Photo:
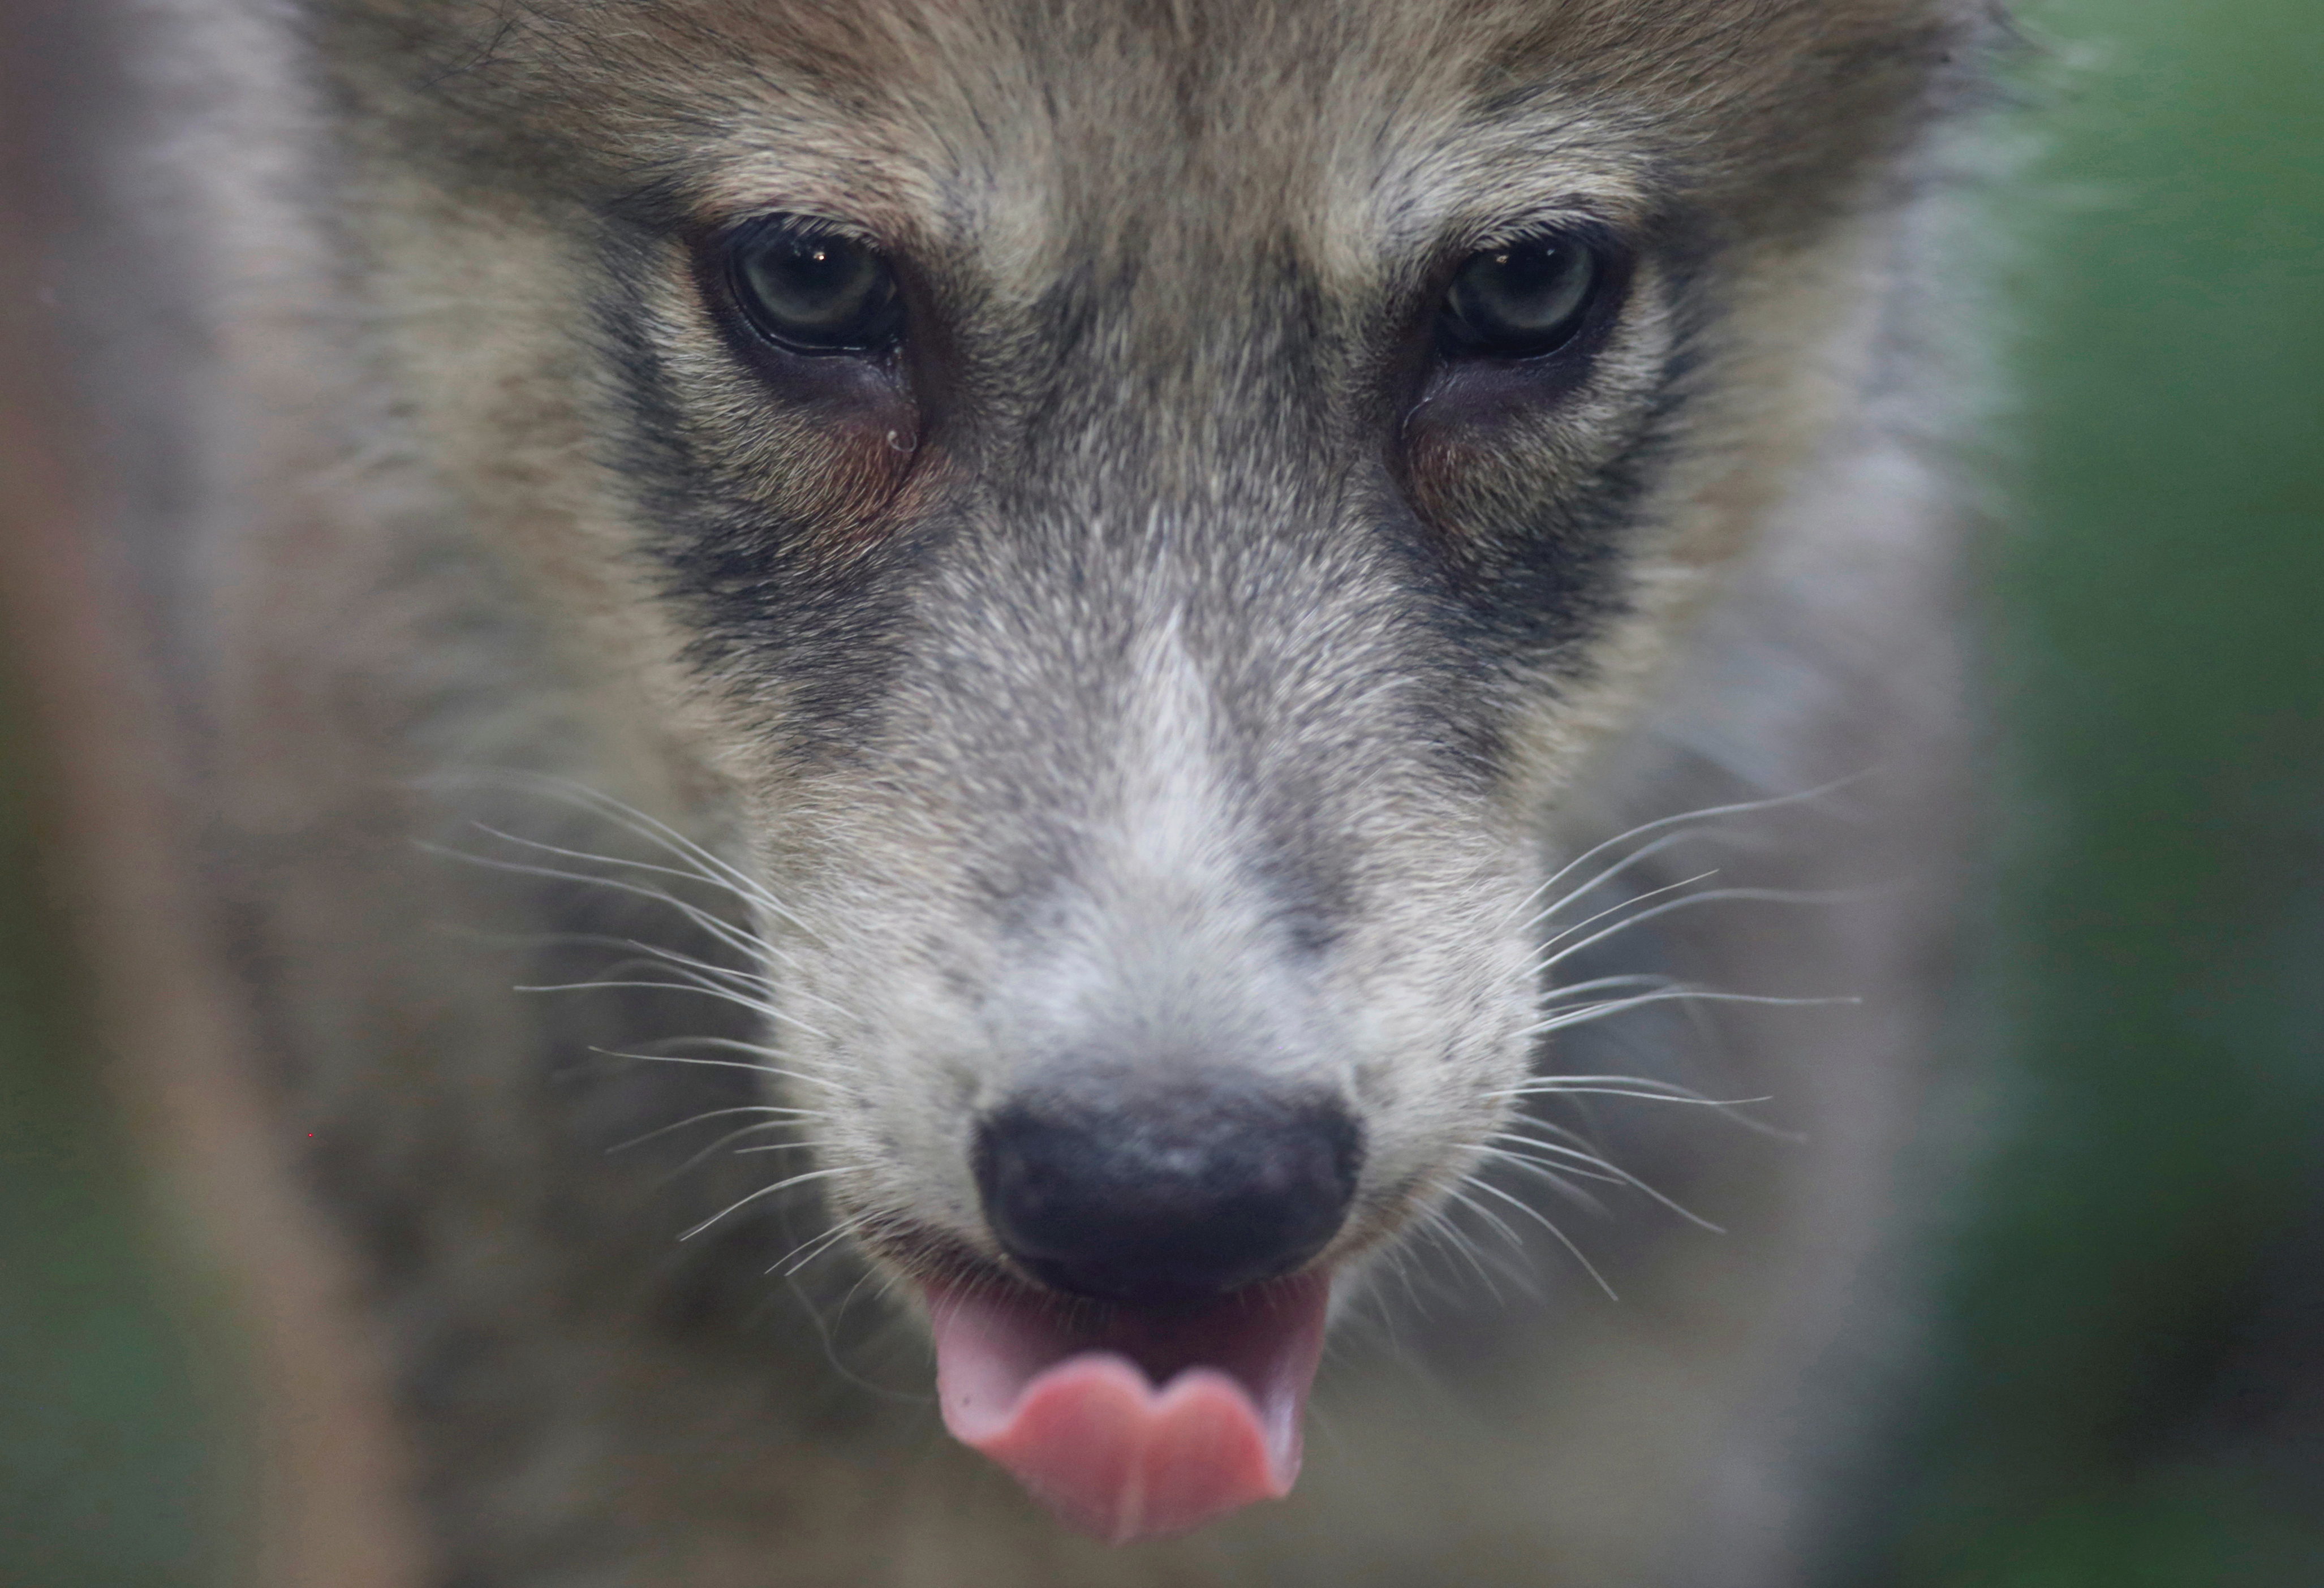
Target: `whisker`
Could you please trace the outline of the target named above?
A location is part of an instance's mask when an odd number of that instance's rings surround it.
[[[1795,1143],[1808,1140],[1803,1133],[1779,1127],[1738,1111],[1777,1101],[1774,1094],[1718,1099],[1687,1088],[1646,1077],[1615,1076],[1536,1076],[1519,1086],[1488,1094],[1499,1098],[1555,1097],[1609,1097],[1711,1108],[1738,1126],[1776,1140]],[[1526,1114],[1526,1122],[1563,1136],[1579,1145],[1588,1144],[1580,1135],[1536,1114]]]
[[[1535,974],[1549,969],[1563,960],[1621,931],[1676,910],[1710,902],[1746,900],[1795,904],[1823,904],[1847,902],[1864,897],[1858,891],[1846,891],[1819,893],[1769,889],[1739,887],[1711,891],[1681,898],[1637,912],[1539,961],[1530,968]]]
[[[1636,1176],[1596,1154],[1525,1135],[1513,1130],[1497,1133],[1496,1139],[1521,1141],[1539,1151],[1554,1154],[1560,1159],[1572,1161],[1602,1173],[1643,1194],[1696,1226],[1715,1233],[1725,1234],[1726,1229],[1695,1214]]]
[[[545,795],[601,816],[696,868],[688,875],[722,887],[815,936],[814,932],[788,910],[761,883],[692,838],[634,807],[577,780],[548,774],[505,771],[488,771],[443,775],[429,780],[437,784],[495,787]]]
[[[595,887],[642,899],[671,908],[706,932],[748,957],[770,956],[790,963],[791,956],[753,934],[663,889],[591,872],[582,872],[487,855],[422,840],[414,845],[422,851],[484,869]],[[563,850],[476,824],[481,831],[512,843],[604,863],[636,866],[694,881],[703,881],[661,867]]]
[[[1630,1085],[1644,1088],[1667,1088],[1670,1095],[1675,1099],[1707,1101],[1699,1092],[1680,1085],[1651,1078],[1618,1075],[1570,1075],[1534,1077],[1526,1085],[1494,1095],[1514,1095],[1539,1085],[1562,1085],[1567,1083]]]
[[[733,983],[738,994],[749,996],[771,995],[777,984],[765,976],[715,965],[649,945],[635,944],[638,952],[628,958],[604,965],[598,971],[601,976],[622,975],[650,969],[666,968],[689,975],[699,984],[716,985]]]
[[[621,1152],[710,1120],[744,1114],[780,1115],[794,1116],[788,1123],[809,1118],[825,1117],[825,1111],[802,1109],[766,1104],[752,1104],[722,1108],[696,1114],[686,1119],[651,1130],[607,1149],[609,1154]]]
[[[424,842],[420,849],[481,868],[599,887],[666,906],[750,962],[771,960],[796,967],[797,956],[767,942],[764,937],[660,889],[603,875],[486,856]],[[543,943],[602,941],[626,946],[671,963],[683,963],[722,976],[749,979],[772,992],[779,986],[773,979],[732,966],[719,966],[659,946],[630,939],[584,934],[542,934],[529,939]],[[580,858],[644,868],[686,879],[689,874],[663,867],[560,849],[476,824],[481,830],[511,842]],[[818,1002],[845,1019],[854,1019],[851,1011],[823,995],[800,989],[785,989],[785,996]]]
[[[1567,892],[1524,923],[1527,928],[1539,925],[1563,909],[1618,876],[1631,867],[1698,835],[1685,830],[1666,835],[1643,846]]]
[[[1605,919],[1650,900],[1705,881],[1718,873],[1714,868],[1618,901],[1564,928],[1543,940],[1536,948],[1540,952]],[[1556,961],[1545,958],[1535,961],[1527,969],[1527,975],[1536,974]]]
[[[1510,1128],[1514,1128],[1515,1123],[1523,1123],[1545,1131],[1572,1145],[1587,1150],[1595,1148],[1595,1142],[1578,1130],[1563,1125],[1534,1113],[1519,1113]]]
[[[678,953],[642,944],[634,946],[641,951],[631,957],[599,968],[599,978],[621,976],[648,970],[666,969],[685,978],[687,983],[705,991],[724,991],[753,1002],[771,1004],[778,984],[766,976],[697,960]]]
[[[688,1240],[746,1205],[760,1199],[806,1183],[846,1174],[868,1172],[871,1166],[858,1164],[825,1167],[795,1175],[750,1193],[684,1232],[677,1238],[681,1241]]]
[[[697,1151],[663,1177],[661,1184],[666,1186],[673,1183],[734,1142],[752,1135],[772,1130],[793,1127],[807,1122],[793,1120],[781,1120],[764,1122],[731,1131]],[[782,1146],[825,1145],[828,1143],[786,1143]],[[762,1149],[736,1149],[736,1154],[755,1150]]]
[[[1537,1209],[1524,1201],[1482,1179],[1471,1177],[1469,1184],[1507,1202],[1539,1223],[1575,1260],[1611,1300],[1618,1301],[1619,1297],[1609,1282],[1570,1237]]]
[[[1572,1086],[1551,1084],[1532,1084],[1486,1094],[1494,1097],[1551,1095],[1606,1096],[1723,1109],[1774,1103],[1773,1095],[1725,1099],[1609,1086]]]
[[[1553,1166],[1509,1148],[1494,1146],[1489,1142],[1478,1144],[1477,1150],[1496,1159],[1550,1175],[1563,1185],[1565,1177],[1570,1176],[1609,1185],[1625,1185],[1621,1177],[1604,1170],[1569,1166]],[[1508,1132],[1497,1132],[1491,1140],[1517,1140],[1530,1145],[1542,1145],[1532,1139]],[[1593,1210],[1604,1211],[1593,1203]],[[1580,1187],[1572,1187],[1579,1195]]]
[[[1429,1205],[1418,1214],[1416,1227],[1426,1236],[1466,1260],[1474,1269],[1496,1300],[1499,1300],[1499,1289],[1473,1237],[1461,1228],[1443,1207]]]
[[[756,877],[724,859],[705,845],[648,814],[599,791],[578,785],[580,793],[623,827],[702,867],[704,880],[724,884],[745,900],[793,925],[810,937],[820,937],[797,916]]]
[[[489,933],[463,928],[450,928],[465,938],[523,948],[593,947],[629,949],[655,962],[684,965],[687,968],[753,981],[771,990],[778,985],[773,979],[761,974],[703,959],[664,946],[611,934],[575,932],[540,933]]]
[[[1721,992],[1705,990],[1682,988],[1600,1002],[1562,1012],[1523,1030],[1525,1036],[1537,1035],[1608,1018],[1640,1007],[1674,1002],[1733,1003],[1789,1007],[1816,1007],[1860,1004],[1862,999],[1848,995],[1800,998]]]
[[[1379,1260],[1388,1263],[1408,1303],[1419,1311],[1425,1312],[1426,1305],[1416,1287],[1406,1252],[1401,1246],[1391,1245],[1380,1252]],[[1378,1315],[1389,1334],[1392,1349],[1395,1345],[1395,1328],[1393,1312],[1384,1303],[1378,1307]]]
[[[740,898],[747,898],[733,884],[722,877],[689,868],[669,865],[651,861],[578,849],[514,833],[481,820],[471,819],[468,826],[500,841],[560,858],[674,878],[687,882],[710,886]],[[594,873],[562,873],[572,876],[605,880]]]
[[[1803,791],[1766,799],[1701,808],[1650,820],[1596,845],[1568,862],[1512,909],[1511,915],[1528,907],[1572,872],[1598,855],[1637,837],[1674,826],[1734,815],[1750,814],[1812,800],[1861,780],[1868,773],[1858,772]]]
[[[1604,976],[1583,982],[1557,985],[1545,992],[1540,1001],[1545,1005],[1579,994],[1621,986],[1650,986],[1672,989],[1680,985],[1675,977],[1655,974],[1632,974]]]
[[[787,1279],[795,1275],[808,1264],[869,1222],[870,1214],[857,1214],[833,1225],[830,1229],[797,1245],[766,1271],[770,1274],[779,1269]]]
[[[1620,1184],[1612,1177],[1576,1169],[1555,1168],[1508,1149],[1481,1145],[1479,1150],[1492,1160],[1546,1182],[1560,1195],[1595,1215],[1607,1216],[1609,1209],[1598,1197],[1574,1182],[1578,1177],[1609,1184]]]
[[[845,1094],[845,1088],[831,1079],[761,1063],[594,1048],[589,1050],[603,1057],[635,1061],[733,1068],[753,1072],[816,1085]],[[726,1039],[698,1037],[665,1039],[673,1043],[681,1042],[732,1048],[749,1052],[769,1054],[770,1050]]]
[[[662,982],[621,979],[604,979],[572,983],[519,985],[512,990],[529,994],[630,989],[696,993],[713,997],[761,1015],[773,1021],[791,1026],[829,1042],[827,1034],[761,1000],[751,999],[715,985],[701,985],[687,982]]]
[[[1492,1210],[1476,1202],[1467,1195],[1466,1187],[1471,1186],[1482,1188],[1483,1183],[1471,1177],[1446,1192],[1447,1198],[1467,1208],[1489,1224],[1512,1246],[1522,1250],[1524,1242],[1517,1232]]]

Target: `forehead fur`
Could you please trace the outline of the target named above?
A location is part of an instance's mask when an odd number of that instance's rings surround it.
[[[590,0],[337,0],[341,69],[365,87],[375,108],[420,115],[440,144],[487,140],[503,171],[511,136],[530,144],[530,178],[704,221],[770,207],[828,208],[885,233],[973,228],[984,249],[1104,244],[1128,214],[1298,223],[1357,204],[1390,234],[1464,226],[1478,235],[1572,205],[1641,226],[1676,208],[1763,234],[1829,209],[1934,104],[1978,8],[1968,0],[689,0],[649,5]]]

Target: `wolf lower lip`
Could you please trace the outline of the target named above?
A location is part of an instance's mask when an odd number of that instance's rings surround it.
[[[1185,1532],[1254,1501],[1287,1495],[1301,1465],[1301,1417],[1320,1354],[1330,1284],[1327,1275],[1313,1273],[1242,1289],[1194,1308],[1159,1310],[1075,1307],[1025,1290],[936,1283],[927,1288],[942,1414],[951,1434],[1002,1465],[1065,1523],[1112,1543]]]

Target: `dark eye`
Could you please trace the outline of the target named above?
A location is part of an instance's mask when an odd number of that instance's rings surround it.
[[[1452,352],[1517,359],[1548,353],[1567,343],[1586,321],[1608,272],[1595,247],[1576,239],[1551,237],[1522,241],[1479,252],[1465,261],[1448,291],[1440,319],[1443,335]]]
[[[893,342],[901,328],[902,307],[890,270],[878,253],[799,217],[772,217],[755,222],[733,235],[727,244],[729,277],[734,299],[754,328],[770,339],[798,352],[816,354],[872,351]]]

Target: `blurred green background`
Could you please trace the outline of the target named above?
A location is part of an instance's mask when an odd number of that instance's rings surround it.
[[[2009,256],[1998,285],[2015,328],[2004,362],[2017,411],[1996,429],[2006,522],[1986,549],[1987,682],[2000,740],[1990,821],[1999,842],[1996,884],[1969,922],[1973,974],[1959,1027],[1963,1058],[2002,1066],[2001,1139],[1955,1254],[1941,1379],[1858,1582],[1969,1588],[2310,1588],[2324,1583],[2324,5],[2316,0],[2043,0],[2023,13],[2034,48],[2015,75],[2038,144],[2028,170],[1986,207]]]
[[[1956,1028],[1961,1061],[1997,1076],[1983,1114],[1992,1140],[1976,1185],[1963,1186],[1936,1338],[1940,1370],[1849,1553],[1842,1581],[1869,1588],[2309,1588],[2324,1583],[2324,0],[2044,0],[2022,10],[2030,46],[2010,71],[2032,156],[1978,208],[1997,235],[2006,408],[1988,446],[2000,522],[1980,551],[1996,852],[1968,921],[1971,970]],[[79,1036],[27,822],[32,780],[0,708],[0,1579],[14,1588],[212,1583],[208,1540],[235,1503],[210,1451],[235,1425],[204,1360]]]

